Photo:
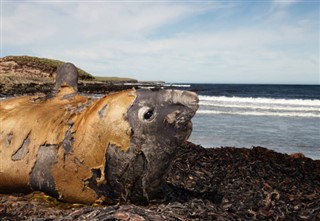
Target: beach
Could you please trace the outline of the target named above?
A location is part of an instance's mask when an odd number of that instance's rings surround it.
[[[165,1],[161,0],[87,1],[8,0],[1,1],[0,114],[0,221],[101,221],[320,221],[320,98],[319,25],[320,1],[313,0],[233,1]]]
[[[300,139],[306,144],[311,144],[310,152],[297,148],[291,151],[285,146],[289,144],[295,145],[295,140],[280,134],[284,141],[285,148],[276,149],[275,145],[282,146],[278,135],[275,125],[289,130],[296,129],[297,134],[308,135],[304,131],[312,132],[309,127],[314,123],[316,128],[319,112],[317,108],[317,99],[308,98],[304,99],[294,97],[289,99],[283,98],[281,105],[275,98],[261,98],[255,97],[249,98],[224,94],[203,94],[209,90],[200,90],[186,84],[182,85],[169,85],[165,86],[196,91],[200,94],[200,108],[193,120],[193,133],[188,141],[179,147],[166,180],[159,189],[158,195],[147,204],[139,205],[128,202],[115,205],[104,205],[100,204],[90,205],[69,204],[59,201],[40,192],[8,194],[0,194],[0,220],[173,220],[320,220],[320,214],[320,162],[318,156],[317,142],[318,137],[311,134],[310,139]],[[83,85],[82,92],[92,97],[101,97],[102,93],[96,94],[102,86],[109,92],[108,85],[90,84],[90,88]],[[288,125],[300,120],[302,124],[290,129]],[[9,96],[20,96],[21,89],[10,95],[3,96],[3,100]],[[123,90],[122,86],[113,86],[112,91]],[[312,106],[304,105],[310,100]],[[277,103],[270,107],[270,101]],[[294,109],[299,101],[298,110]],[[46,91],[36,91],[36,93],[43,93]],[[295,116],[287,116],[289,112]],[[220,86],[214,86],[214,91]],[[263,144],[263,137],[267,138]]]

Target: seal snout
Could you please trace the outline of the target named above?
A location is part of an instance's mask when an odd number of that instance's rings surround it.
[[[193,110],[195,113],[198,110],[199,106],[199,100],[198,95],[194,92],[188,91],[184,91],[184,94],[186,94],[182,96],[186,96],[186,101],[185,105],[189,108]]]
[[[196,112],[199,106],[199,100],[198,96],[195,92],[179,90],[167,90],[166,96],[166,100],[169,100],[171,103],[176,104],[182,105],[187,107]]]

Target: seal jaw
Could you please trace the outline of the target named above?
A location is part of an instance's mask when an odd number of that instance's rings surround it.
[[[144,152],[134,152],[132,147],[126,152],[114,145],[108,145],[108,149],[107,153],[105,173],[107,178],[107,185],[98,189],[103,191],[100,195],[107,195],[109,199],[109,203],[115,203],[129,200],[139,202],[144,200],[140,197],[143,196],[142,183],[142,176],[141,178],[142,171],[146,171],[146,163],[147,161],[143,153]]]

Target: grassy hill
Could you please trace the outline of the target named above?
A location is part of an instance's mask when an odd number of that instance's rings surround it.
[[[56,72],[57,68],[61,66],[65,62],[57,60],[45,58],[41,58],[28,56],[8,56],[0,59],[0,65],[2,68],[0,70],[0,74],[17,74],[22,76],[29,75],[33,74],[40,77],[49,75],[50,77]],[[92,75],[83,70],[78,67],[79,74],[80,79],[95,79]]]
[[[0,97],[6,95],[31,93],[42,92],[46,92],[50,91],[53,85],[54,81],[53,75],[61,65],[66,62],[52,59],[27,56],[8,56],[6,57],[0,58]],[[92,91],[96,93],[101,92],[103,93],[111,90],[111,82],[138,82],[134,79],[130,78],[108,77],[95,77],[91,74],[79,68],[78,67],[79,77],[79,89],[86,92]]]
[[[0,59],[0,79],[7,78],[12,79],[18,80],[19,82],[19,77],[22,82],[27,79],[32,80],[32,79],[39,82],[43,80],[45,82],[52,76],[61,65],[66,62],[62,61],[53,59],[43,58],[28,56],[8,56]],[[105,81],[112,82],[117,82],[121,81],[130,82],[136,82],[137,80],[131,78],[109,77],[108,76],[102,77],[96,77],[89,73],[79,68],[78,69],[80,81],[81,80]],[[7,80],[3,82],[8,82],[8,79]]]

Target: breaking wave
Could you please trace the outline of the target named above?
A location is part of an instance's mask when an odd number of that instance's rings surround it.
[[[191,87],[191,85],[189,84],[172,84],[169,86],[176,87]]]
[[[215,96],[199,96],[200,101],[205,101],[222,102],[243,103],[267,104],[295,105],[312,106],[318,106],[320,109],[320,100],[302,99],[284,99],[264,98],[255,98],[235,97]]]
[[[222,96],[218,97],[212,96],[199,96],[200,102],[200,108],[197,113],[200,114],[209,114],[216,115],[221,114],[236,115],[259,116],[267,116],[290,117],[313,118],[320,118],[320,100],[285,99],[259,98],[226,97]]]

